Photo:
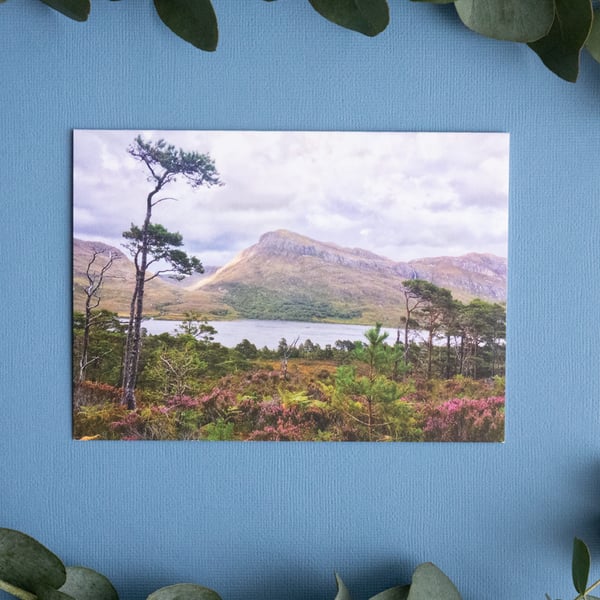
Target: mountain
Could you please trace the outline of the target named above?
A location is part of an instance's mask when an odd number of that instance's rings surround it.
[[[280,230],[262,234],[258,243],[242,251],[233,260],[210,276],[195,284],[190,289],[221,294],[224,303],[246,318],[277,318],[343,320],[369,323],[380,319],[383,323],[397,322],[402,313],[401,282],[406,279],[421,278],[451,290],[457,299],[468,301],[476,297],[493,302],[504,302],[506,298],[506,260],[487,254],[470,254],[459,257],[444,257],[398,262],[359,248],[345,248],[334,244],[317,241],[286,230]]]
[[[442,257],[418,259],[408,263],[415,271],[415,276],[421,279],[427,280],[437,285],[451,290],[455,298],[464,301],[468,301],[476,297],[488,301],[506,303],[507,260],[488,253],[468,253],[468,254],[456,257]]]
[[[96,253],[97,256],[91,268],[91,273],[96,273],[109,261],[109,253],[114,256],[113,264],[105,275],[100,293],[101,301],[99,308],[110,310],[122,316],[128,315],[131,297],[135,284],[135,267],[130,258],[119,249],[99,241],[86,241],[74,238],[73,243],[73,309],[79,311],[84,310],[85,302],[84,288],[88,283],[86,272],[91,259]],[[145,294],[145,309],[148,314],[155,316],[179,316],[188,311],[195,310],[197,303],[195,297],[188,297],[185,288],[186,283],[193,278],[186,278],[182,282],[166,277],[160,276],[146,283]],[[203,308],[208,312],[218,311],[219,307],[211,296],[203,293],[204,299]]]
[[[487,254],[472,253],[463,256],[426,258],[400,263],[359,248],[345,248],[332,243],[322,242],[285,230],[264,233],[257,243],[239,253],[232,261],[218,269],[208,268],[204,275],[178,283],[171,279],[156,278],[147,284],[146,309],[149,314],[176,317],[192,309],[211,319],[236,318],[344,321],[369,324],[379,320],[387,325],[397,325],[403,313],[401,281],[413,278],[424,279],[451,290],[455,298],[466,302],[476,297],[492,302],[506,302],[506,259]],[[129,258],[118,250],[98,243],[74,240],[74,305],[80,311],[84,298],[82,286],[85,281],[85,270],[93,249],[115,252],[120,258],[116,260],[107,277],[102,296],[102,307],[127,315],[134,278],[134,268]]]

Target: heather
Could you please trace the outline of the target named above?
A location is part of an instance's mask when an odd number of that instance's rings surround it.
[[[137,163],[146,180],[135,222],[121,235],[124,252],[102,243],[83,244],[74,259],[74,309],[73,334],[73,426],[76,439],[260,441],[496,441],[503,438],[503,408],[489,400],[504,395],[506,308],[500,300],[505,297],[506,261],[472,254],[398,262],[362,248],[347,248],[283,229],[263,232],[258,241],[207,274],[200,258],[187,253],[182,234],[158,222],[181,191],[224,186],[212,156],[137,136],[125,151],[130,161]],[[236,343],[217,331],[234,320],[248,338],[231,348],[218,342]],[[178,320],[179,325],[168,333],[154,334],[144,327],[151,318]],[[233,242],[228,233],[221,242],[220,262],[230,253]],[[170,290],[167,296],[153,294],[153,287],[160,282]],[[331,329],[340,324],[364,327],[362,337],[353,329]],[[315,341],[303,337],[307,331],[317,336]]]
[[[504,376],[491,373],[492,366],[483,359],[478,363],[479,377],[457,373],[444,377],[449,368],[447,348],[436,346],[431,354],[427,346],[412,345],[408,356],[402,344],[390,343],[379,325],[365,329],[365,342],[340,341],[324,349],[308,340],[303,343],[281,341],[277,350],[259,349],[246,339],[235,348],[226,348],[214,341],[216,330],[202,321],[190,323],[175,335],[144,336],[136,408],[129,409],[121,403],[122,391],[119,384],[118,344],[124,341],[118,322],[104,315],[103,323],[111,325],[91,336],[104,351],[98,361],[88,367],[86,379],[74,383],[73,425],[75,438],[112,440],[282,441],[394,441],[413,442],[430,441],[493,442],[502,440],[504,433]],[[498,371],[498,356],[495,348],[494,370]],[[115,353],[107,352],[112,343]],[[479,357],[486,356],[480,348]]]

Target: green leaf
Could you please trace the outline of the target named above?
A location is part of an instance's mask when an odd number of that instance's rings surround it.
[[[36,596],[38,600],[75,600],[73,597],[63,592],[59,591],[53,587],[46,585],[40,585],[36,590]]]
[[[572,566],[572,575],[574,587],[579,594],[584,594],[586,589],[589,575],[591,560],[589,550],[585,543],[578,538],[575,538],[573,543]]]
[[[455,6],[460,18],[466,26],[480,34],[497,39],[521,42],[532,42],[545,36],[549,31],[554,20],[554,0],[455,0]]]
[[[535,51],[546,66],[558,76],[570,82],[575,82],[578,76],[581,50],[587,39],[591,29],[593,16],[590,0],[556,0],[556,9],[554,21],[549,33],[543,38],[535,42],[530,43],[529,47]]]
[[[7,582],[0,579],[0,589],[22,600],[38,600],[36,595],[21,588],[12,585]]]
[[[118,600],[118,594],[110,581],[104,576],[91,569],[83,567],[66,567],[66,581],[59,591],[69,595],[79,600]]]
[[[86,21],[89,15],[91,6],[90,4],[90,0],[40,0],[44,3],[72,19],[81,22]]]
[[[389,8],[386,0],[308,0],[317,12],[330,21],[345,28],[360,32],[368,36],[374,36],[382,32],[389,23]]]
[[[460,594],[449,578],[437,567],[432,563],[425,563],[418,566],[414,572],[407,600],[461,600]]]
[[[403,586],[398,586],[390,588],[376,595],[368,600],[407,600],[409,593],[410,589],[410,585]]]
[[[57,589],[62,586],[66,578],[66,569],[60,559],[35,539],[21,532],[10,529],[0,528],[0,580],[14,587],[37,595],[38,590],[45,587]]]
[[[160,18],[174,33],[197,48],[207,51],[214,51],[218,43],[218,25],[216,16],[210,0],[154,0],[155,7]]]
[[[196,584],[176,584],[159,589],[148,596],[147,600],[222,600],[220,596],[214,591]]]
[[[349,592],[342,580],[337,573],[335,574],[337,589],[337,594],[334,600],[352,600]]]
[[[596,61],[600,62],[600,9],[594,10],[593,24],[589,35],[585,45],[588,50],[592,56]]]

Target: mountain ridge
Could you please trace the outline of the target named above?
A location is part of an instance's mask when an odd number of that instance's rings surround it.
[[[305,262],[308,257],[359,271],[378,271],[393,278],[400,277],[407,279],[421,278],[458,292],[458,297],[482,295],[484,299],[502,302],[506,300],[507,259],[488,253],[478,253],[472,252],[455,257],[451,256],[428,257],[406,261],[396,261],[364,249],[343,247],[334,243],[318,241],[303,235],[281,229],[262,234],[257,243],[243,250],[227,264],[221,267],[213,274],[196,283],[194,289],[212,285],[226,277],[228,272],[239,269],[240,264],[255,258],[271,260],[276,256]],[[482,281],[469,285],[469,279],[462,276],[462,286],[452,285],[451,278],[442,276],[443,271],[475,273],[489,279],[486,286]],[[436,283],[436,279],[446,284]]]
[[[251,318],[309,320],[325,320],[372,323],[376,320],[396,324],[402,316],[401,281],[408,279],[424,279],[451,290],[456,299],[467,302],[476,297],[492,302],[506,302],[507,259],[489,254],[472,252],[458,257],[442,256],[417,259],[404,262],[390,259],[361,248],[347,248],[328,242],[322,242],[288,230],[281,229],[263,233],[255,244],[240,251],[231,261],[198,279],[178,284],[170,280],[151,281],[146,294],[148,313],[176,317],[188,310],[196,310],[210,318]],[[75,258],[83,249],[82,245],[94,243],[74,240],[74,283],[82,280],[82,258]],[[128,296],[121,290],[118,312],[127,313],[128,304],[123,305],[123,298]],[[115,282],[111,281],[112,290],[106,289],[107,299],[115,294]],[[74,305],[78,306],[77,295],[74,284]]]

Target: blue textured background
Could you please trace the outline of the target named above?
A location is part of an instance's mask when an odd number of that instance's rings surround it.
[[[358,600],[408,578],[416,563],[433,560],[454,580],[466,600],[569,597],[571,536],[580,535],[599,551],[599,370],[598,263],[600,256],[600,67],[586,57],[578,84],[568,85],[549,73],[526,47],[491,41],[472,34],[459,24],[451,9],[392,0],[392,25],[374,40],[335,27],[314,13],[306,1],[214,0],[221,27],[221,45],[215,54],[200,53],[171,34],[160,22],[149,1],[96,2],[89,22],[77,25],[34,0],[11,0],[0,6],[0,224],[0,305],[3,309],[0,432],[0,525],[30,532],[71,564],[85,564],[110,576],[124,599],[141,599],[156,588],[180,581],[195,581],[217,589],[225,599],[331,600],[335,595],[333,571],[338,570]],[[510,131],[511,135],[509,354],[507,437],[504,445],[436,444],[73,443],[70,426],[70,310],[71,134],[72,128],[274,129]]]

